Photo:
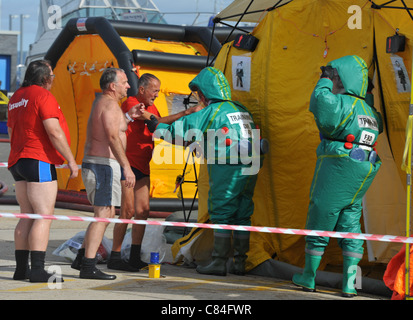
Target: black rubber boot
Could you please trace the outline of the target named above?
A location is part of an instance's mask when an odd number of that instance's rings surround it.
[[[29,279],[30,272],[29,261],[29,255],[30,251],[28,250],[15,250],[16,269],[14,274],[13,277],[14,280],[24,280]]]
[[[90,259],[85,257],[84,256],[82,260],[81,267],[79,277],[83,279],[87,279],[108,280],[112,280],[116,279],[116,275],[109,275],[104,273],[98,269],[96,268],[97,258]]]
[[[129,262],[129,265],[138,270],[144,268],[148,266],[148,264],[142,261],[140,256],[141,254],[141,245],[136,245],[132,244],[131,247]]]
[[[214,248],[212,254],[212,261],[209,265],[205,266],[197,266],[196,271],[202,274],[217,275],[222,276],[226,276],[227,270],[227,262],[228,258],[231,248],[231,234],[219,233],[214,233]]]
[[[234,253],[234,261],[233,268],[231,268],[230,273],[238,275],[245,275],[245,264],[247,257],[247,253],[249,249],[249,244],[250,236],[249,232],[238,232],[234,231],[233,243]]]
[[[121,258],[121,254],[120,252],[112,251],[109,259],[107,263],[108,270],[109,269],[125,271],[134,272],[139,272],[139,269],[132,266],[126,261],[122,260]]]
[[[45,258],[46,252],[42,251],[32,251],[30,252],[31,264],[31,269],[29,277],[30,282],[41,283],[46,283],[52,280],[55,284],[58,280],[60,282],[64,282],[62,277],[51,274],[44,270]]]
[[[72,262],[71,267],[72,268],[78,270],[82,269],[81,268],[82,260],[84,256],[85,252],[85,248],[80,248],[78,251],[77,255],[74,261]]]

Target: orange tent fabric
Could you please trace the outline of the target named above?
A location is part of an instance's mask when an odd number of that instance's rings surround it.
[[[383,278],[383,280],[386,286],[393,291],[392,300],[403,300],[405,297],[405,284],[406,280],[405,269],[405,256],[406,246],[403,246],[401,250],[392,258],[388,264],[385,272]],[[410,266],[413,266],[413,246],[410,246]],[[413,292],[413,272],[410,272],[410,292]]]

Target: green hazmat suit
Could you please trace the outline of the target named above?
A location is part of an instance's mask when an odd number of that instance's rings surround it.
[[[201,91],[210,104],[199,111],[181,118],[170,125],[159,123],[154,135],[168,141],[198,141],[206,161],[209,178],[208,210],[212,223],[219,224],[244,225],[248,227],[251,223],[251,216],[254,210],[253,195],[258,172],[262,164],[262,157],[260,153],[260,138],[251,114],[243,105],[238,102],[231,101],[231,93],[229,84],[223,73],[219,70],[211,67],[204,68],[189,84],[191,91]],[[231,243],[231,230],[218,230],[214,232],[215,245],[213,255],[216,265],[209,268],[203,273],[222,275],[226,274],[225,264]],[[234,230],[234,245],[239,244],[238,248],[234,248],[240,257],[240,274],[244,273],[243,266],[249,246],[249,233]]]
[[[231,101],[231,91],[227,80],[220,70],[210,67],[202,70],[189,84],[190,90],[200,90],[211,103],[201,110],[181,118],[170,125],[159,123],[156,132],[166,140],[168,136],[174,141],[180,139],[184,141],[192,140],[200,142],[204,158],[207,162],[209,181],[208,210],[212,222],[216,224],[226,224],[249,225],[254,206],[252,199],[258,172],[261,165],[261,157],[254,145],[253,129],[256,129],[252,116],[246,108],[238,102]],[[249,147],[249,154],[239,151],[241,140]],[[218,232],[228,232],[226,229]]]
[[[368,69],[366,64],[359,56],[346,56],[328,63],[331,67],[336,69],[345,91],[341,94],[333,94],[333,81],[328,78],[320,78],[310,98],[310,110],[314,115],[315,121],[323,138],[317,149],[317,162],[310,190],[310,200],[307,217],[306,229],[357,233],[361,232],[360,220],[362,211],[362,199],[372,182],[381,164],[380,158],[372,159],[376,154],[373,147],[379,135],[383,130],[381,115],[371,106],[365,100],[368,83]],[[306,265],[303,275],[293,277],[293,282],[310,290],[314,289],[315,270],[318,266],[325,249],[329,241],[328,237],[306,236]],[[363,255],[363,240],[341,238],[338,242],[342,249],[345,262],[349,259],[356,265]],[[347,271],[343,269],[346,279],[343,283],[343,293],[355,294],[354,290],[347,288]]]

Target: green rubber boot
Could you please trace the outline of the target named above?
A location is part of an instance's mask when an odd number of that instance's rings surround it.
[[[302,287],[304,291],[311,292],[315,292],[315,282],[316,272],[320,264],[323,255],[313,255],[306,253],[305,256],[305,265],[304,270],[302,274],[295,274],[292,279],[293,283],[298,286]]]
[[[212,254],[212,261],[209,265],[205,266],[197,266],[196,271],[203,274],[226,276],[227,270],[227,266],[226,268],[228,258],[231,248],[231,234],[221,233],[214,233],[214,248]]]
[[[345,297],[351,298],[357,296],[357,292],[355,288],[355,283],[357,270],[357,266],[359,262],[361,259],[353,257],[347,256],[343,256],[343,277],[342,292],[342,296]]]
[[[245,264],[247,257],[247,253],[249,249],[249,244],[250,236],[249,232],[240,232],[234,231],[233,243],[234,253],[234,262],[233,266],[230,271],[230,273],[238,275],[245,275]]]

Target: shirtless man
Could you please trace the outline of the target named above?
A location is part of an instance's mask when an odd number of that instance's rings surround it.
[[[121,206],[121,169],[124,175],[126,187],[133,188],[135,184],[135,177],[125,153],[126,143],[126,132],[129,121],[141,115],[140,104],[136,105],[124,115],[119,106],[119,101],[126,96],[129,86],[127,77],[122,69],[110,68],[104,71],[100,80],[102,95],[96,98],[93,104],[87,128],[87,136],[82,167],[82,178],[85,185],[88,197],[94,208],[94,216],[102,218],[113,218],[115,214],[115,206]],[[92,222],[87,229],[83,245],[84,250],[79,250],[76,267],[72,264],[73,268],[80,269],[80,278],[112,280],[117,276],[106,274],[96,268],[96,254],[101,242],[108,223],[98,222]]]

